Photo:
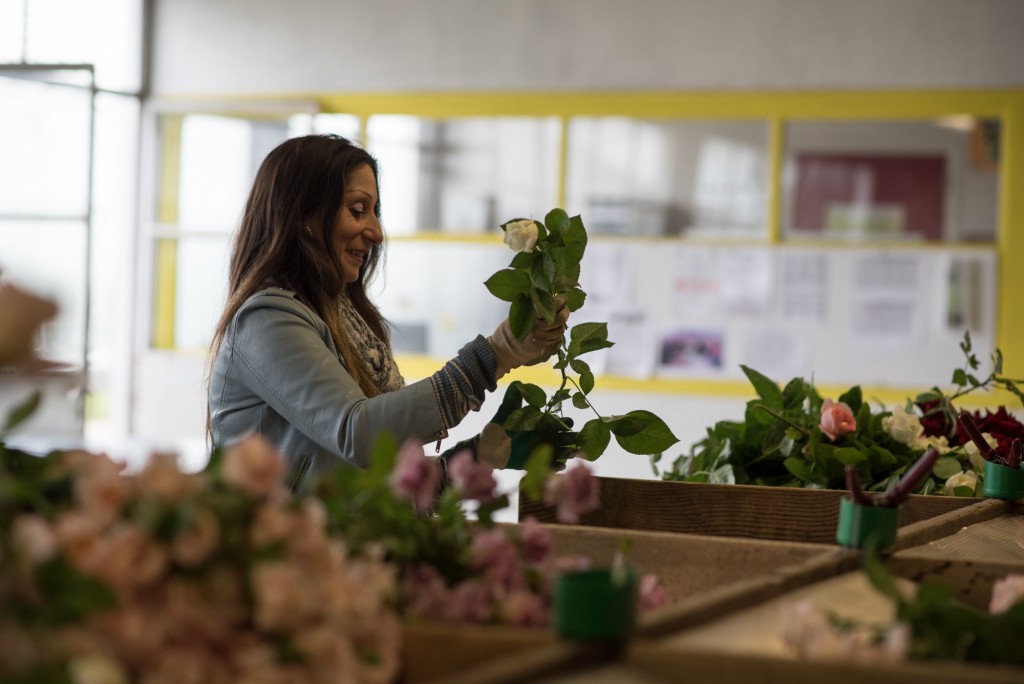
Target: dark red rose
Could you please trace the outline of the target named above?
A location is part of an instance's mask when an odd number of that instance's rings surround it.
[[[1001,456],[1005,457],[1009,454],[1012,441],[1016,438],[1024,439],[1024,425],[1018,419],[1008,412],[1004,406],[1000,406],[995,412],[986,412],[984,416],[980,412],[969,412],[979,431],[990,435],[999,442],[996,450]],[[958,432],[963,432],[962,427],[958,426]]]
[[[964,441],[956,441],[960,439],[965,439],[967,435],[963,434],[958,422],[951,421],[947,413],[941,410],[938,400],[928,402],[918,402],[917,406],[921,412],[920,421],[924,429],[923,435],[927,437],[947,437],[951,446],[963,445]]]

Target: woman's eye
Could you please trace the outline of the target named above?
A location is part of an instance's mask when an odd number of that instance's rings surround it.
[[[348,208],[353,217],[357,219],[362,218],[366,213],[364,204],[358,203],[357,204],[349,205]]]

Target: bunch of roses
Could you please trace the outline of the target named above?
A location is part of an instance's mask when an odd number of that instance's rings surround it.
[[[0,680],[37,681],[178,683],[392,681],[398,673],[400,629],[392,603],[396,590],[395,568],[376,559],[350,557],[343,544],[326,535],[324,507],[314,498],[294,499],[278,484],[283,466],[281,456],[265,442],[252,437],[225,453],[218,469],[198,474],[182,473],[173,455],[155,454],[139,474],[127,474],[107,456],[82,452],[54,453],[33,466],[47,468],[44,490],[61,494],[36,501],[9,487],[0,500],[5,509],[0,580]]]
[[[933,474],[943,481],[943,494],[974,495],[981,491],[985,461],[977,445],[969,437],[959,421],[950,426],[944,415],[931,412],[931,402],[918,402],[908,406],[894,408],[891,415],[883,420],[883,427],[897,441],[921,451],[933,446],[941,456],[933,469]],[[1001,456],[1007,456],[1013,439],[1024,439],[1024,424],[1007,411],[1004,405],[993,411],[967,412],[990,447]]]
[[[591,560],[584,556],[557,556],[552,553],[552,533],[531,517],[518,526],[493,526],[485,523],[468,529],[460,562],[449,566],[413,561],[402,566],[400,610],[410,617],[468,623],[498,623],[523,627],[548,627],[551,621],[552,591],[555,578],[561,573],[588,568]],[[438,460],[424,456],[422,446],[408,442],[402,448],[390,481],[392,492],[398,501],[409,501],[422,513],[433,507],[442,476]],[[577,461],[565,473],[548,479],[545,484],[544,501],[556,508],[558,519],[565,523],[576,523],[582,515],[597,508],[599,501],[597,481],[583,462]],[[452,494],[464,501],[487,507],[499,499],[495,492],[496,482],[490,467],[474,460],[469,451],[453,456],[447,467]],[[668,603],[669,599],[656,576],[647,574],[640,581],[638,606],[641,610],[659,607]]]

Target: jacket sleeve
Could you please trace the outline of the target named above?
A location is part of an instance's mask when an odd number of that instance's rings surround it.
[[[355,466],[366,467],[376,436],[387,429],[401,442],[413,437],[423,443],[442,438],[447,433],[431,379],[425,379],[389,393],[367,398],[342,364],[329,339],[324,324],[295,301],[281,306],[248,306],[241,309],[234,322],[231,340],[235,376],[283,418],[326,451]]]

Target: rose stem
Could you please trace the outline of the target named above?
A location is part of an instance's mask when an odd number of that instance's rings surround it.
[[[873,500],[864,492],[860,485],[855,469],[853,465],[845,465],[845,474],[846,486],[850,493],[852,501],[857,504],[869,506],[873,504]]]
[[[1006,465],[1013,469],[1019,468],[1022,460],[1022,444],[1020,438],[1014,438],[1012,442],[1009,454],[1006,460]]]
[[[970,414],[965,411],[959,414],[959,419],[961,424],[971,440],[974,442],[983,458],[988,461],[992,461],[995,455],[993,450],[979,430],[973,420]]]
[[[887,491],[884,505],[891,507],[902,504],[925,476],[930,472],[938,456],[936,448],[930,447],[921,458],[911,466],[891,491]]]

